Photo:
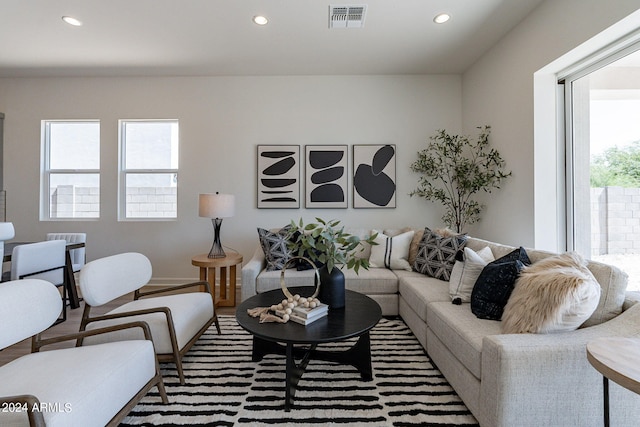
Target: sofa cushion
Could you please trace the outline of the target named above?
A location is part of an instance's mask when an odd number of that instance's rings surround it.
[[[477,252],[478,251],[485,247],[490,247],[495,258],[498,259],[510,253],[518,247],[506,245],[474,237],[469,237],[465,246],[470,248]]]
[[[409,250],[415,231],[409,231],[393,236],[389,236],[377,230],[373,230],[373,233],[377,235],[374,241],[377,245],[372,246],[369,261],[371,267],[378,268],[387,268],[393,270],[404,270],[411,271],[412,268],[408,261]]]
[[[487,246],[477,252],[467,247],[465,247],[462,253],[463,260],[457,260],[454,265],[449,283],[450,295],[453,303],[457,304],[470,302],[473,289],[476,282],[484,267],[490,262],[494,261],[494,257],[490,248]]]
[[[268,271],[264,268],[258,275],[256,279],[256,293],[263,293],[275,289],[281,289],[280,281],[281,271]],[[305,270],[287,269],[285,272],[285,283],[288,288],[300,286],[314,286],[314,270]]]
[[[418,247],[418,251],[414,265],[414,269],[419,272],[442,280],[448,281],[455,262],[456,253],[464,247],[467,239],[467,235],[442,236],[426,227]]]
[[[342,270],[345,275],[345,285],[347,289],[362,293],[369,295],[374,294],[397,294],[398,290],[398,280],[394,272],[383,268],[360,269],[357,275],[353,269],[342,268]],[[270,290],[281,288],[280,279],[281,271],[269,271],[263,270],[258,276],[256,280],[256,289],[259,294]],[[314,274],[312,270],[300,271],[289,269],[285,273],[285,282],[288,288],[299,286],[314,286]]]
[[[159,307],[168,307],[172,315],[178,346],[181,350],[208,321],[212,319],[214,311],[211,295],[205,292],[192,292],[187,293],[134,300],[108,312],[108,314],[112,314]],[[172,347],[164,312],[148,314],[108,320],[92,322],[87,326],[87,330],[135,321],[144,321],[149,324],[157,354],[163,354],[172,353]],[[84,340],[90,344],[135,339],[140,337],[140,331],[133,329],[128,329],[90,337]]]
[[[150,341],[138,340],[39,352],[26,355],[0,367],[0,396],[6,396],[30,394],[36,396],[41,403],[55,405],[61,410],[43,411],[46,426],[55,427],[106,425],[138,392],[155,374],[155,360],[153,347]],[[0,426],[12,425],[14,413],[0,412]]]
[[[590,261],[587,266],[602,288],[601,291],[600,300],[596,309],[589,319],[583,325],[583,327],[598,325],[612,319],[621,313],[625,299],[625,293],[628,281],[628,277],[626,273],[614,266],[598,262]]]
[[[474,286],[471,298],[471,310],[478,318],[485,319],[500,320],[505,306],[512,292],[515,281],[524,265],[531,264],[524,248],[521,247],[486,265],[483,269]]]
[[[429,304],[427,311],[427,326],[448,348],[465,367],[477,378],[481,379],[482,351],[482,342],[484,337],[490,335],[496,335],[501,333],[501,327],[500,322],[478,319],[469,309],[469,305],[455,305],[448,302],[437,302]]]
[[[368,295],[375,294],[398,294],[398,279],[394,272],[390,270],[382,268],[378,268],[360,269],[356,275],[355,270],[343,268],[342,270],[345,276],[345,285],[347,289]]]
[[[578,328],[595,310],[600,298],[601,287],[586,266],[586,262],[578,253],[567,253],[546,258],[525,268],[516,281],[514,289],[505,308],[502,319],[503,333],[542,333],[572,331]]]
[[[286,226],[279,230],[272,231],[261,228],[257,228],[259,239],[259,241],[264,253],[266,262],[266,269],[270,271],[282,269],[291,256],[291,252],[288,246],[290,239],[290,226]]]
[[[418,252],[420,243],[424,234],[424,229],[419,229],[414,231],[414,236],[410,245],[408,260],[412,268],[415,264],[415,261],[417,257]]]
[[[399,278],[399,291],[404,301],[418,316],[422,321],[426,321],[427,317],[427,304],[431,302],[446,302],[450,304],[450,299],[448,291],[448,283],[416,272],[396,271]]]

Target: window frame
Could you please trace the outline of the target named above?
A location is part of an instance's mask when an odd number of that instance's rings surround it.
[[[100,157],[101,145],[101,121],[98,119],[58,119],[54,120],[46,119],[41,121],[41,163],[40,167],[41,173],[40,196],[40,221],[95,221],[100,220],[102,207],[99,200],[98,216],[94,217],[51,217],[51,198],[50,191],[51,175],[75,174],[98,175],[98,187],[101,193],[101,168],[95,169],[52,169],[50,164],[51,144],[51,124],[58,123],[78,124],[83,123],[96,123],[98,126],[98,149],[99,163],[101,163]]]
[[[178,187],[179,181],[176,182],[176,207],[175,216],[171,217],[127,217],[127,190],[126,185],[127,179],[127,175],[134,174],[145,174],[150,175],[159,174],[174,174],[177,178],[179,175],[180,127],[178,119],[119,119],[118,125],[118,221],[125,222],[139,222],[143,221],[148,222],[169,222],[178,220]],[[134,169],[127,169],[126,164],[126,123],[175,123],[177,127],[178,137],[178,164],[176,168],[156,168]]]

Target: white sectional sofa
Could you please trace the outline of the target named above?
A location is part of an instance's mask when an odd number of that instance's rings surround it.
[[[446,378],[483,427],[569,427],[601,426],[603,421],[603,388],[601,375],[588,364],[585,345],[592,339],[608,336],[640,336],[640,296],[626,291],[627,275],[615,267],[590,261],[588,267],[601,286],[600,302],[592,316],[577,331],[543,334],[503,334],[500,321],[479,319],[471,311],[468,303],[452,305],[448,282],[413,271],[372,268],[357,275],[352,271],[345,271],[347,288],[368,295],[379,303],[385,316],[401,316]],[[266,271],[263,251],[259,245],[254,256],[242,269],[242,300],[255,294],[280,287],[280,271]],[[611,426],[638,426],[640,422],[640,396],[610,382]],[[465,245],[476,251],[489,246],[496,259],[517,248],[470,237]],[[287,286],[312,284],[312,271],[286,271]],[[532,263],[554,254],[533,249],[525,249]],[[361,236],[368,233],[362,230],[347,230]],[[389,236],[397,234],[396,230],[384,231]]]

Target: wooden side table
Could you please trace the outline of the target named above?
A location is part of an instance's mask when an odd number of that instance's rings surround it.
[[[640,360],[640,338],[614,337],[608,337],[595,339],[587,344],[587,359],[594,368],[603,375],[604,405],[604,426],[609,427],[609,397],[608,380],[611,380],[623,387],[640,395],[640,368],[637,361]]]
[[[200,280],[209,282],[215,307],[221,306],[226,307],[233,307],[236,303],[236,287],[237,271],[236,266],[242,263],[243,257],[237,253],[232,253],[223,258],[208,258],[208,254],[203,254],[197,255],[192,258],[192,265],[199,267],[200,271]],[[219,297],[216,299],[216,269],[220,269],[219,278]],[[227,268],[229,269],[228,282],[227,281]],[[229,287],[229,295],[227,295],[227,283]]]

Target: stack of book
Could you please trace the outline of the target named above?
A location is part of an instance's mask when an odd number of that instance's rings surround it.
[[[323,317],[327,316],[328,312],[328,305],[321,303],[317,307],[313,308],[306,308],[299,306],[293,308],[290,318],[291,321],[304,325],[307,325]]]
[[[315,321],[324,317],[328,314],[328,305],[321,303],[313,308],[306,308],[302,306],[296,306],[291,309],[291,313],[289,315],[288,320],[304,325],[307,325]],[[283,318],[286,313],[285,310],[280,310],[275,310],[275,314]]]

